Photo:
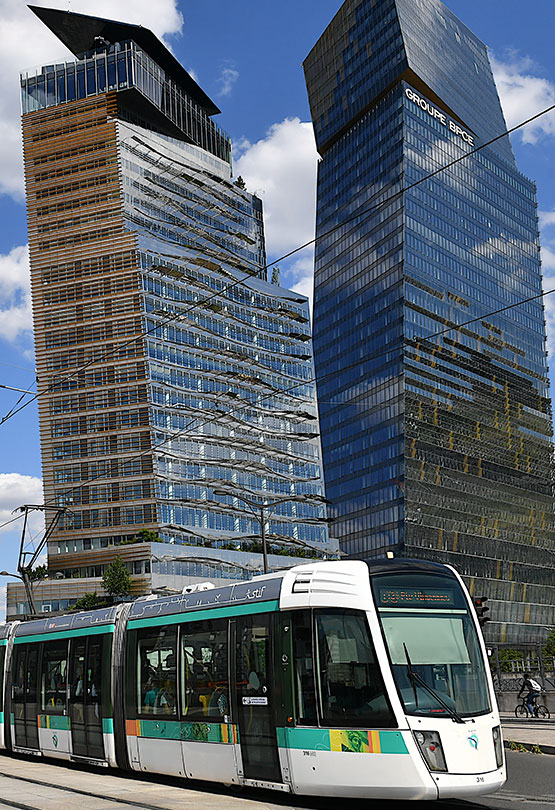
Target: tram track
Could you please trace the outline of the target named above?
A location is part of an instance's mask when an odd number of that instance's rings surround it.
[[[4,778],[30,784],[37,786],[70,793],[90,799],[97,799],[114,803],[130,807],[140,808],[140,810],[164,810],[163,806],[138,802],[128,798],[120,798],[104,794],[94,792],[33,778],[7,773],[0,768],[0,779]],[[0,797],[0,806],[4,805],[22,810],[37,810],[36,805],[30,805]]]

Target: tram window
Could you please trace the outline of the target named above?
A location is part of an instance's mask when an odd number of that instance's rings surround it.
[[[228,644],[227,621],[205,621],[182,629],[182,696],[183,718],[187,720],[203,720],[216,723],[221,722],[228,722],[229,708],[228,663]]]
[[[137,710],[139,714],[155,714],[177,716],[176,695],[176,661],[177,633],[175,627],[162,627],[158,631],[150,630],[139,633],[137,649]]]
[[[40,684],[41,694],[41,710],[47,714],[63,714],[66,707],[67,673],[67,642],[57,642],[44,642],[43,649]]]
[[[316,636],[318,653],[319,695],[322,724],[334,727],[395,727],[395,721],[387,696],[365,615],[354,611],[342,610],[316,611]]]
[[[317,725],[317,720],[313,656],[312,621],[312,615],[310,611],[303,611],[292,615],[293,639],[294,687],[296,714],[297,723],[304,725]]]

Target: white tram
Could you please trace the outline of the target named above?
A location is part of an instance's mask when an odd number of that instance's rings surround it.
[[[270,788],[297,794],[398,799],[467,798],[493,792],[505,782],[506,774],[499,718],[483,642],[471,601],[458,575],[449,567],[423,561],[317,562],[243,582],[171,597],[146,599],[106,609],[0,626],[0,672],[4,681],[0,705],[0,745],[14,751],[195,779]]]

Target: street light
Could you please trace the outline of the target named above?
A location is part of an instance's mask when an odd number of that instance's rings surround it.
[[[238,562],[228,561],[215,557],[207,557],[192,555],[171,555],[167,554],[160,556],[153,555],[151,559],[156,562],[171,562],[169,561],[188,562],[209,565],[229,567],[251,572],[260,571],[260,566],[245,565]]]
[[[227,534],[223,534],[214,530],[212,534],[193,531],[188,527],[180,526],[169,523],[160,524],[160,528],[180,533],[185,533],[189,536],[205,541],[205,540],[237,543],[236,548],[237,551],[243,551],[241,543],[257,539],[260,535],[241,535],[239,538],[236,533]],[[273,545],[302,547],[311,551],[338,556],[346,556],[346,552],[343,552],[338,549],[313,545],[302,540],[288,536],[275,534],[271,534],[266,537]],[[318,523],[325,522],[333,522],[333,519],[327,518],[315,519]],[[217,503],[212,501],[204,503]]]
[[[17,578],[21,580],[24,586],[29,602],[30,609],[32,614],[36,616],[37,614],[37,610],[32,591],[32,586],[31,581],[28,576],[17,574],[2,570],[0,572],[0,576],[5,576]]]
[[[265,509],[271,510],[283,503],[292,502],[298,502],[317,501],[323,503],[330,503],[323,495],[311,495],[303,494],[287,496],[271,501],[255,501],[238,494],[233,489],[232,491],[221,488],[213,488],[214,495],[226,496],[236,498],[249,506],[259,521],[261,529],[261,536],[263,556],[263,569],[265,574],[269,572],[268,563],[268,557],[265,526]],[[327,519],[323,519],[317,522],[327,522]],[[260,517],[256,514],[259,509]],[[253,491],[251,494],[256,495]]]

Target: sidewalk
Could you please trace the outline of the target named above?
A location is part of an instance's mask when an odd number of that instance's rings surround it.
[[[555,719],[546,720],[536,719],[517,719],[513,714],[501,713],[502,730],[505,747],[510,748],[510,742],[523,745],[529,750],[538,745],[542,753],[555,755]]]

